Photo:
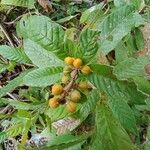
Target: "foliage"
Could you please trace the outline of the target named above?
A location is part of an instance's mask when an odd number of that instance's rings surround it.
[[[23,15],[16,24],[16,36],[20,42],[19,44],[15,43],[14,46],[8,46],[7,42],[0,46],[0,75],[5,76],[12,74],[18,69],[22,70],[7,82],[2,80],[2,86],[0,89],[0,127],[2,127],[0,135],[0,143],[4,142],[6,139],[11,138],[21,137],[21,141],[18,145],[22,150],[26,147],[33,148],[27,144],[36,134],[38,134],[35,145],[44,150],[49,149],[78,150],[82,149],[95,150],[129,150],[141,148],[146,150],[149,149],[149,141],[144,141],[142,137],[147,136],[149,139],[149,132],[150,124],[149,120],[150,110],[150,86],[149,82],[150,74],[150,57],[148,52],[140,54],[148,50],[145,49],[144,37],[141,28],[146,23],[145,15],[147,15],[147,2],[143,0],[138,1],[114,0],[98,3],[95,0],[93,3],[85,2],[78,4],[75,2],[65,1],[65,4],[60,1],[55,1],[50,4],[54,7],[54,12],[42,12],[40,15],[41,7],[33,0],[16,0],[2,0],[0,4],[25,7],[30,13]],[[57,135],[56,128],[52,125],[57,121],[65,119],[69,117],[80,120],[80,124],[73,130],[67,130],[65,134]],[[36,142],[44,138],[48,141],[45,143]],[[79,87],[79,82],[88,83],[82,87]],[[103,59],[107,60],[107,64],[103,63]],[[31,132],[32,138],[28,139]],[[66,80],[61,81],[64,76]],[[144,131],[147,135],[142,135]],[[70,93],[74,92],[73,97]],[[65,126],[62,121],[62,126]]]

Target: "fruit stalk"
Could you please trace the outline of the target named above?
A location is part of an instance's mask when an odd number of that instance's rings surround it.
[[[71,79],[69,83],[64,87],[64,90],[60,98],[60,101],[63,101],[67,95],[68,95],[74,84],[76,79],[77,79],[78,75],[78,71],[79,73],[78,69],[74,69],[71,73]]]

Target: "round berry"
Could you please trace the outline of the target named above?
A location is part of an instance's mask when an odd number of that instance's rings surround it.
[[[75,68],[80,68],[82,64],[82,60],[79,58],[78,58],[74,60],[73,65]]]
[[[83,66],[81,70],[82,73],[88,75],[90,72],[91,74],[91,68],[88,66]]]
[[[72,70],[73,69],[69,66],[65,66],[63,70],[63,73],[66,74],[71,72]]]
[[[70,111],[72,113],[76,111],[77,105],[76,103],[70,101],[70,103],[69,101],[66,105],[66,107],[69,113]]]
[[[57,84],[56,84],[52,86],[52,94],[55,95],[60,95],[63,91],[63,87],[61,85]]]
[[[76,103],[81,99],[81,95],[79,91],[75,90],[73,90],[70,94],[70,100]]]
[[[70,57],[66,57],[64,60],[65,63],[69,65],[72,65],[74,61],[74,58]]]
[[[59,103],[57,99],[56,98],[52,98],[50,99],[49,100],[49,106],[52,108],[57,108],[59,105]]]
[[[67,76],[63,76],[61,81],[62,81],[63,84],[67,84],[69,80],[69,77]]]
[[[89,85],[87,81],[80,81],[78,85],[79,88],[84,89],[84,90],[89,88]]]

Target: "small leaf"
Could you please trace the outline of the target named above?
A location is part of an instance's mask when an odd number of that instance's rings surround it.
[[[37,87],[43,87],[51,85],[55,83],[59,80],[60,80],[62,74],[63,68],[61,67],[52,67],[50,68],[43,68],[37,69],[27,74],[23,79],[24,82],[23,82],[25,85]]]

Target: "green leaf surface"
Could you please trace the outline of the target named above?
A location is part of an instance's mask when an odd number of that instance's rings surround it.
[[[63,46],[64,38],[65,33],[64,32],[61,26],[49,19],[48,17],[44,16],[36,16],[32,15],[34,16],[26,16],[21,19],[17,25],[17,34],[25,39],[29,39],[35,42],[48,51],[50,51],[56,54],[59,58],[63,59],[67,54],[68,52],[64,50]]]
[[[145,68],[144,70],[145,65],[149,63],[149,58],[147,57],[140,57],[136,59],[134,58],[129,58],[119,63],[114,67],[114,71],[112,72],[118,77],[116,78],[124,80],[126,79],[138,76],[140,77],[144,77],[145,75]]]
[[[136,122],[135,118],[134,113],[127,103],[128,100],[125,101],[124,99],[126,99],[126,97],[115,95],[111,97],[109,97],[109,105],[115,117],[119,120],[122,125],[126,130],[135,134],[137,132],[136,127]]]
[[[99,94],[97,90],[93,90],[90,94],[90,95],[87,96],[87,100],[83,103],[79,111],[79,117],[82,119],[80,120],[84,120],[88,117],[89,113],[93,112],[95,110],[98,100],[100,99]]]
[[[98,39],[99,32],[95,31],[96,30],[87,29],[83,31],[82,31],[80,35],[80,47],[79,51],[75,52],[76,54],[77,55],[85,61],[86,63],[90,61],[96,54],[98,50],[97,37]]]
[[[33,0],[2,0],[1,3],[1,4],[8,5],[21,6],[23,7],[34,8],[34,5],[35,1]]]
[[[27,74],[23,79],[23,83],[26,85],[36,87],[42,87],[49,86],[55,83],[59,80],[60,80],[62,74],[63,68],[61,67],[53,67],[49,68],[50,67],[46,68],[43,68],[37,69]]]
[[[48,51],[43,48],[35,42],[28,39],[24,41],[24,49],[26,54],[34,64],[40,68],[43,68],[55,66],[55,67],[58,66],[63,66],[64,62],[63,64],[63,61],[58,58],[55,54],[50,51]]]
[[[86,23],[91,24],[95,21],[97,21],[97,19],[101,19],[102,13],[103,15],[102,8],[104,4],[102,3],[99,4],[91,7],[90,8],[83,12],[81,17],[80,20],[81,23]]]
[[[150,81],[142,77],[134,77],[133,79],[139,90],[149,95],[150,95]]]
[[[131,103],[140,104],[145,104],[144,100],[145,100],[147,96],[139,91],[137,89],[135,85],[135,84],[124,81],[118,81],[113,75],[106,73],[104,68],[106,68],[106,70],[108,70],[108,66],[103,65],[99,65],[99,68],[98,65],[94,71],[94,68],[92,69],[94,73],[92,73],[89,77],[89,81],[98,89],[102,92],[108,93],[107,94],[108,96],[119,95],[122,97],[122,95],[128,99],[129,99]],[[111,67],[109,70],[111,71]],[[102,68],[104,69],[101,69]]]
[[[26,56],[25,52],[21,49],[11,47],[6,45],[2,45],[1,47],[0,45],[0,55],[1,55],[5,58],[11,60],[21,63],[29,63],[30,61],[28,57]]]
[[[96,128],[95,137],[93,138],[93,142],[91,146],[91,150],[131,150],[133,149],[133,145],[129,137],[126,132],[121,126],[117,120],[116,120],[112,114],[112,113],[108,107],[104,104],[99,104],[101,105],[97,106],[96,121]]]
[[[116,47],[119,42],[131,31],[133,27],[137,27],[145,23],[142,17],[136,12],[135,11],[134,6],[130,5],[124,5],[126,6],[119,7],[114,10],[111,14],[104,18],[104,19],[100,25],[97,29],[101,31],[100,41],[100,45],[101,49],[105,55],[106,54],[107,54]]]
[[[55,109],[49,108],[50,109],[46,110],[45,114],[50,117],[48,118],[51,118],[52,122],[56,121],[65,117],[69,116],[70,115],[67,110],[64,104],[63,106],[59,106],[59,107]]]

